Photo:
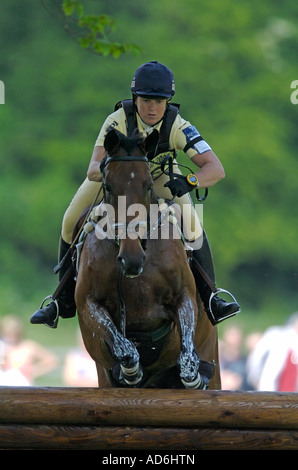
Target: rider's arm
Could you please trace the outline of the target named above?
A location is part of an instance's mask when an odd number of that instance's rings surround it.
[[[197,129],[187,121],[186,121],[179,115],[178,115],[173,125],[170,137],[170,145],[177,150],[183,150],[195,165],[201,169],[196,174],[200,187],[205,188],[212,186],[225,177],[224,169],[220,161],[206,141],[203,138]]]
[[[110,127],[111,126],[124,134],[126,133],[126,127],[125,114],[123,108],[120,109],[108,116],[103,125],[98,135],[90,162],[87,172],[87,176],[90,181],[102,182],[102,176],[99,169],[101,162],[106,155],[106,151],[104,147],[104,140],[107,132]]]
[[[199,183],[199,187],[206,188],[212,186],[225,177],[224,169],[220,161],[211,149],[201,154],[197,153],[191,158],[192,162],[201,169],[196,173]]]
[[[106,154],[106,149],[102,146],[95,146],[92,155],[89,166],[87,172],[87,176],[90,181],[102,182],[102,176],[100,172],[100,164]]]

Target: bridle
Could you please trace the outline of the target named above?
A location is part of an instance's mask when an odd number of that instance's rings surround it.
[[[100,165],[100,170],[103,174],[105,168],[108,164],[112,162],[125,161],[138,161],[148,163],[148,158],[145,156],[140,155],[136,155],[112,156],[107,155],[102,161]]]
[[[149,215],[146,220],[137,220],[134,225],[130,222],[116,222],[110,223],[110,227],[115,234],[113,241],[119,246],[122,238],[123,239],[125,236],[133,233],[139,237],[142,247],[145,251],[146,247],[147,237],[142,238],[139,233],[135,230],[136,226],[143,227],[147,228],[150,224],[148,219]],[[102,174],[103,201],[107,199],[106,194],[105,172],[106,166],[113,162],[133,162],[141,162],[146,163],[149,169],[148,163],[148,159],[146,156],[138,155],[131,155],[113,156],[107,155],[102,161],[100,165],[100,170]],[[119,236],[119,231],[123,232],[123,236]]]

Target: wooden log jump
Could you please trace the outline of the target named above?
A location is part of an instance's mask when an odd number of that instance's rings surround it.
[[[154,389],[113,389],[79,388],[0,387],[0,449],[63,449],[132,450],[156,450],[243,449],[247,450],[260,449],[298,449],[298,394],[292,393],[257,392],[205,391]]]

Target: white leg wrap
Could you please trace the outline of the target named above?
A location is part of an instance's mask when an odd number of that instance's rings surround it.
[[[143,374],[142,370],[140,368],[139,362],[138,362],[131,368],[127,368],[124,366],[120,364],[121,370],[123,374],[123,378],[125,382],[129,385],[136,385],[142,380]]]
[[[201,377],[200,373],[199,372],[195,380],[191,382],[188,382],[182,379],[181,380],[186,389],[205,389],[205,385],[203,380]]]

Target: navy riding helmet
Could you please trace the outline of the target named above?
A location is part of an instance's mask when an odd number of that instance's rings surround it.
[[[142,96],[150,96],[166,98],[171,98],[175,93],[175,84],[173,75],[170,69],[166,66],[156,61],[151,61],[140,66],[135,73],[131,85],[131,93]]]

